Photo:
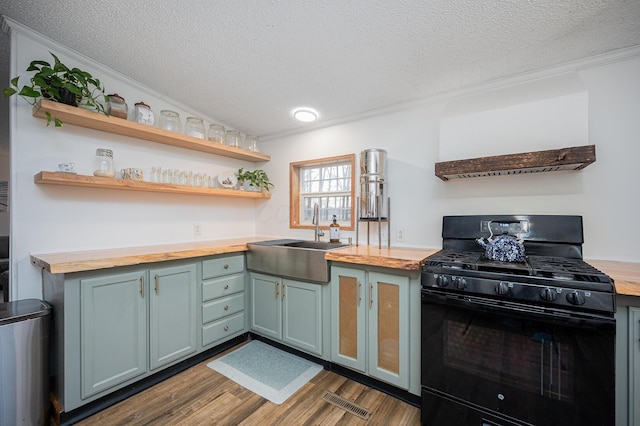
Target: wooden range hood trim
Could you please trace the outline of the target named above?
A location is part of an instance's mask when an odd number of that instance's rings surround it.
[[[435,175],[444,181],[451,179],[531,173],[565,170],[579,170],[596,161],[595,145],[587,145],[585,146],[573,147],[551,150],[485,157],[435,163]]]

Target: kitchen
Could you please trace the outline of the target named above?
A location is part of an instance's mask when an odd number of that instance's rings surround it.
[[[157,165],[214,172],[246,166],[247,162],[215,156],[199,156],[180,149],[146,142],[131,143],[129,138],[70,126],[60,129],[47,128],[42,120],[33,118],[29,106],[12,98],[11,147],[11,189],[17,193],[11,203],[12,299],[42,298],[41,272],[30,263],[30,254],[155,245],[179,242],[215,240],[246,236],[275,235],[311,239],[311,229],[289,229],[289,163],[358,152],[372,147],[388,150],[388,193],[392,203],[391,239],[394,247],[440,248],[442,216],[453,214],[511,213],[548,214],[578,214],[584,217],[584,258],[640,262],[635,246],[640,234],[634,225],[640,203],[636,188],[639,129],[636,118],[640,105],[640,89],[636,83],[640,68],[637,47],[576,61],[558,61],[559,66],[518,75],[469,90],[411,101],[314,128],[261,138],[261,149],[272,157],[270,162],[260,163],[275,185],[269,201],[171,196],[164,194],[146,194],[34,185],[33,176],[41,170],[54,170],[59,162],[76,161],[78,174],[90,174],[96,148],[111,147],[118,168]],[[532,151],[590,144],[596,145],[597,161],[582,171],[441,181],[433,173],[434,163],[470,157]],[[143,100],[156,111],[169,106],[184,115],[209,115],[184,102],[169,101],[161,90],[152,90],[61,45],[18,26],[12,26],[11,76],[20,75],[32,59],[47,58],[50,50],[100,76],[108,90],[118,91],[131,103]],[[521,106],[559,98],[576,106],[577,116],[561,116],[574,126],[569,130],[555,126],[544,133],[546,140],[513,138],[515,130],[502,123],[503,136],[496,147],[456,132],[443,133],[444,125],[464,116],[482,117],[487,104],[495,111],[509,113]],[[398,227],[404,231],[404,241],[396,241]],[[201,235],[194,235],[193,224],[200,224]],[[342,231],[342,238],[355,237],[352,231]],[[531,120],[544,116],[538,107]]]

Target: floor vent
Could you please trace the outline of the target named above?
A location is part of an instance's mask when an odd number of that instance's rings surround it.
[[[344,410],[349,413],[361,418],[365,420],[368,420],[371,414],[369,410],[352,403],[345,399],[329,391],[325,391],[323,395],[322,394],[322,399]]]

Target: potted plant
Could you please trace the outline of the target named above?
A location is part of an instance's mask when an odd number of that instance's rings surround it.
[[[244,171],[244,168],[240,168],[235,174],[238,179],[238,184],[240,189],[243,190],[244,188],[244,182],[248,182],[250,187],[253,187],[255,191],[268,192],[270,188],[274,186],[270,181],[268,176],[265,171],[260,169],[253,171]]]
[[[99,80],[95,78],[89,73],[74,67],[70,68],[63,64],[56,55],[50,52],[54,60],[53,67],[49,62],[41,60],[32,61],[26,71],[37,71],[30,79],[30,85],[25,85],[20,88],[18,84],[19,76],[11,80],[11,85],[3,90],[4,96],[7,97],[17,94],[27,101],[31,105],[39,109],[38,99],[42,97],[69,105],[87,107],[106,114],[102,101],[107,102],[109,98],[105,97],[104,89]],[[54,117],[54,122],[56,127],[62,126],[62,121]],[[46,112],[48,126],[53,118],[50,113]]]

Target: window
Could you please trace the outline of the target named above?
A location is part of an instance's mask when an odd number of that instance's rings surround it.
[[[355,156],[351,154],[342,156],[292,163],[290,165],[290,228],[314,228],[312,223],[314,204],[318,203],[320,224],[326,226],[331,223],[334,214],[342,229],[349,230],[354,230],[354,170]]]

